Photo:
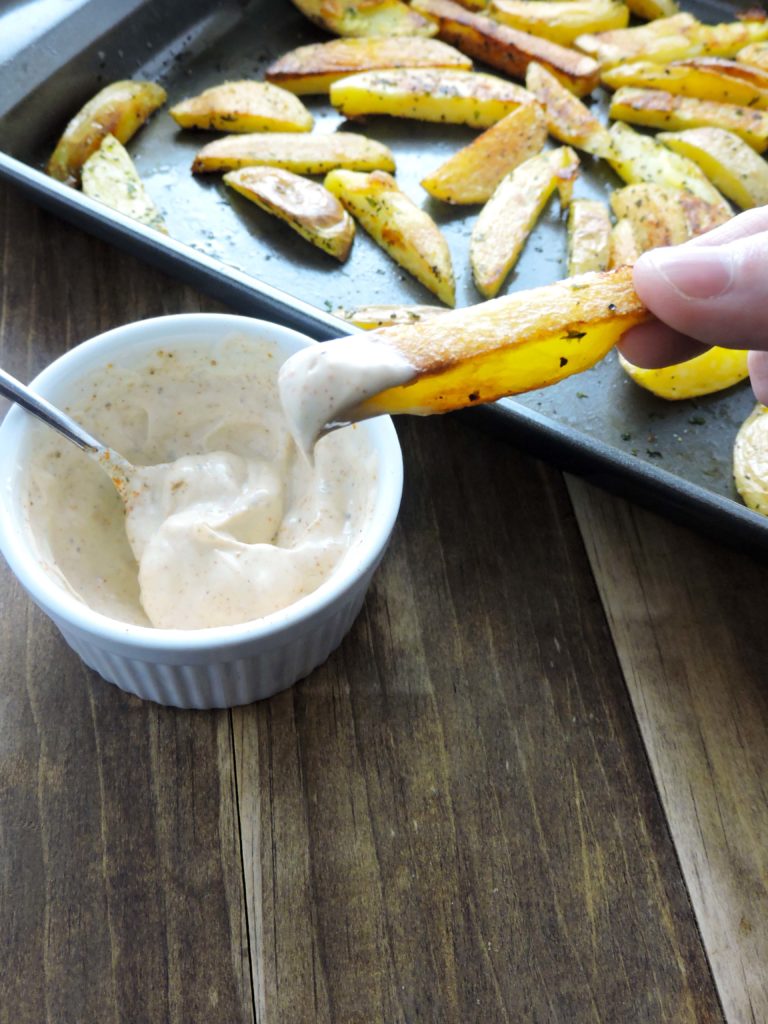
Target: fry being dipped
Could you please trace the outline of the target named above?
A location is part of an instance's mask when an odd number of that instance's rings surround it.
[[[445,313],[414,325],[391,326],[364,336],[342,338],[305,349],[286,363],[280,373],[281,400],[298,445],[308,452],[329,426],[382,414],[408,413],[422,415],[441,413],[544,387],[587,369],[603,358],[625,330],[650,316],[632,288],[632,270],[625,267],[609,272],[588,274]]]

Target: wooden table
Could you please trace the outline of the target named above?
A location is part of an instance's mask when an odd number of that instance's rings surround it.
[[[406,467],[405,498],[393,542],[354,630],[330,661],[299,686],[262,704],[214,713],[172,711],[128,697],[85,669],[3,566],[0,576],[0,1022],[226,1022],[365,1024],[405,1022],[767,1022],[768,1016],[768,606],[766,567],[568,477],[451,418],[400,424]],[[210,300],[43,214],[8,188],[0,191],[1,365],[27,380],[68,346],[112,326],[147,316],[217,308]]]

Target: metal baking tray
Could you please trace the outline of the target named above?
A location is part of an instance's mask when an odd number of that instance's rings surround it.
[[[166,218],[171,237],[166,238],[45,177],[41,170],[67,120],[106,82],[126,77],[149,78],[165,85],[171,103],[226,79],[261,76],[268,62],[294,46],[327,38],[286,0],[226,0],[213,4],[199,0],[0,0],[0,174],[49,210],[223,300],[240,311],[281,322],[321,340],[351,332],[330,310],[361,303],[434,302],[433,298],[359,230],[349,261],[342,267],[300,239],[291,230],[227,189],[216,175],[193,177],[188,169],[195,151],[213,134],[179,130],[165,111],[159,111],[128,145],[147,187]],[[595,369],[551,387],[461,415],[504,434],[531,453],[735,545],[756,551],[768,549],[768,521],[740,505],[731,481],[731,448],[736,431],[754,404],[747,383],[715,396],[667,404],[633,385],[610,356]],[[474,136],[470,129],[372,117],[363,125],[345,123],[324,98],[304,97],[316,120],[315,131],[360,130],[390,146],[396,155],[399,184],[434,216],[449,241],[457,277],[457,305],[479,302],[469,271],[468,244],[478,207],[450,208],[427,197],[418,183],[425,173]],[[505,290],[512,291],[556,280],[565,274],[565,220],[554,199],[529,241]],[[585,155],[576,195],[604,197],[619,179]],[[736,8],[722,0],[689,0],[687,7],[705,21],[732,20]]]

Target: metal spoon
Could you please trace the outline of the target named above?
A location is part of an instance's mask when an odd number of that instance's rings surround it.
[[[133,465],[115,450],[104,445],[90,435],[77,423],[42,397],[36,394],[4,370],[0,369],[0,394],[19,405],[55,429],[89,456],[107,473],[122,499],[126,500],[130,479],[135,471]]]

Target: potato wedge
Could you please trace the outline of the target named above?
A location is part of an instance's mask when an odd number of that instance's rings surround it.
[[[412,36],[431,36],[436,33],[432,23],[421,17],[400,0],[292,0],[295,6],[311,21],[334,34],[351,37]]]
[[[541,108],[535,104],[529,104],[514,111],[489,128],[467,146],[461,149],[421,182],[422,187],[433,197],[452,204],[470,204],[486,202],[504,177],[518,165],[541,151],[547,136],[547,127]]]
[[[226,173],[223,177],[225,183],[264,210],[282,220],[309,242],[342,262],[347,259],[355,233],[354,222],[335,196],[318,183],[283,169],[271,167],[250,167]]]
[[[293,132],[305,132],[311,130],[313,123],[312,116],[299,99],[288,91],[267,83],[244,80],[224,83],[205,90],[199,95],[182,101],[171,108],[169,112],[180,127],[248,133],[266,131]]]
[[[632,14],[647,20],[651,20],[671,17],[679,13],[679,8],[676,0],[626,0],[628,6]]]
[[[590,58],[545,39],[503,25],[492,18],[477,14],[450,0],[414,0],[414,7],[426,15],[437,20],[440,38],[457,46],[460,50],[513,77],[523,78],[530,61],[536,61],[547,68],[562,84],[578,95],[585,95],[594,89],[598,82],[599,66]]]
[[[635,237],[633,225],[626,219],[620,219],[612,228],[610,242],[609,269],[613,270],[623,267],[632,267],[641,254]]]
[[[745,504],[753,510],[763,515],[768,514],[768,461],[765,456],[768,450],[768,409],[759,403],[739,429],[735,440],[733,454],[733,470],[735,487]]]
[[[768,71],[768,41],[764,41],[751,44],[738,51],[736,58],[738,62],[764,71]]]
[[[453,305],[455,301],[455,286],[450,254],[446,240],[430,216],[413,203],[399,188],[394,179],[388,173],[377,171],[367,174],[343,170],[334,170],[325,177],[325,185],[340,201],[379,245],[401,266],[408,271],[447,305]]]
[[[690,159],[699,167],[720,192],[743,209],[747,209],[768,204],[768,164],[734,133],[710,127],[693,129],[677,133],[660,133],[656,138],[673,151]]]
[[[124,145],[145,122],[166,100],[166,91],[152,82],[142,81],[118,81],[107,86],[84,105],[67,126],[46,167],[48,175],[70,186],[78,186],[80,179],[81,169],[86,159],[98,149],[106,135],[111,134]]]
[[[333,315],[363,329],[369,330],[396,324],[414,324],[438,315],[449,312],[443,307],[424,305],[371,305],[357,307],[350,309],[338,308],[333,311]]]
[[[605,271],[608,267],[610,258],[611,224],[608,208],[600,200],[574,199],[569,206],[568,225],[568,276],[573,277],[584,273]]]
[[[344,116],[352,118],[374,114],[436,122],[463,124],[479,129],[488,127],[522,105],[534,102],[533,97],[522,87],[488,74],[446,69],[395,69],[388,71],[368,72],[350,76],[332,85],[330,89],[330,101]]]
[[[346,76],[364,71],[409,67],[453,68],[463,70],[472,70],[472,61],[453,47],[437,40],[420,37],[345,38],[303,46],[289,52],[270,65],[266,72],[267,80],[297,95],[316,94],[327,94],[332,83]]]
[[[592,33],[625,28],[629,22],[629,8],[618,0],[491,0],[490,11],[492,16],[504,24],[548,39],[563,46],[570,46],[577,37],[585,33]]]
[[[614,89],[624,86],[632,86],[663,90],[670,93],[761,110],[768,110],[768,73],[724,58],[698,57],[662,65],[649,61],[632,62],[609,69],[602,74],[603,83]]]
[[[81,186],[83,193],[128,216],[163,233],[168,233],[161,214],[148,194],[126,149],[114,135],[108,134],[102,141],[101,146],[84,163],[81,174]]]
[[[374,335],[403,354],[417,370],[413,381],[372,396],[357,409],[357,418],[385,413],[440,413],[543,387],[589,368],[603,358],[625,330],[649,317],[633,289],[631,270],[623,268],[611,273],[582,275],[539,288],[519,292],[433,317],[415,327],[407,325],[384,328]]]
[[[669,150],[648,136],[640,134],[622,122],[617,122],[612,125],[609,133],[611,137],[611,151],[607,158],[616,173],[629,184],[644,182],[658,184],[668,188],[687,190],[721,212],[727,220],[731,215],[731,209],[726,201],[698,167],[691,161]]]
[[[324,174],[336,168],[363,171],[380,170],[395,171],[395,162],[390,150],[382,144],[357,133],[337,132],[326,134],[264,133],[226,136],[211,142],[198,152],[192,164],[192,173],[203,173],[237,169],[241,167],[264,165],[274,166],[302,174]]]
[[[716,25],[704,25],[690,15],[681,13],[669,18],[658,19],[642,26],[579,36],[575,42],[576,47],[599,60],[604,69],[625,61],[641,59],[662,63],[687,59],[699,56],[732,57],[749,43],[768,39],[768,20],[744,20]]]
[[[565,147],[530,158],[504,178],[481,211],[472,232],[470,244],[470,261],[476,288],[487,298],[495,297],[518,258],[526,240],[553,191],[565,180],[573,180],[578,173],[579,160],[573,150]],[[561,193],[561,204],[566,204]]]
[[[663,399],[672,401],[694,398],[724,390],[742,381],[748,376],[747,351],[714,347],[683,363],[657,369],[647,369],[636,367],[619,354],[620,366],[635,383]]]
[[[729,220],[733,215],[730,209],[720,204],[715,205],[685,190],[680,190],[678,198],[684,212],[688,226],[688,233],[690,238],[700,235]]]
[[[622,87],[613,94],[608,114],[615,120],[649,127],[682,130],[690,128],[709,127],[720,128],[734,132],[755,151],[762,152],[768,148],[768,112],[717,102],[672,94],[661,90],[630,87]]]
[[[597,156],[606,156],[610,150],[610,137],[607,130],[591,113],[584,104],[544,67],[535,62],[530,62],[526,75],[526,86],[542,105],[549,133],[560,142],[577,147]]]
[[[618,220],[627,220],[632,226],[638,252],[642,253],[657,247],[680,244],[690,238],[687,218],[677,196],[680,190],[667,189],[656,184],[640,183],[615,190],[610,197],[611,208]]]

